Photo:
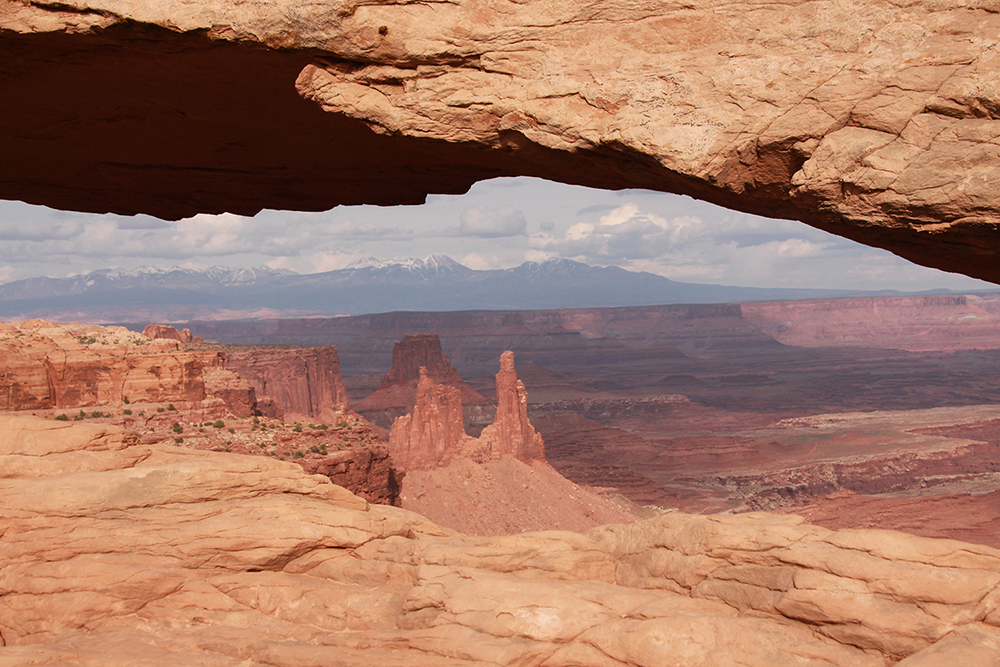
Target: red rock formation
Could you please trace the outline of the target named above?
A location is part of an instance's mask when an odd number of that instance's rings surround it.
[[[421,377],[421,368],[426,369],[427,376],[437,383],[447,385],[458,389],[464,405],[488,404],[490,400],[467,385],[443,352],[438,334],[414,334],[406,336],[394,345],[391,369],[382,379],[376,392],[355,405],[355,409],[360,412],[371,410],[391,408],[404,408],[407,412],[415,405],[417,385]]]
[[[78,210],[183,218],[200,212],[253,214],[265,207],[323,211],[340,204],[422,202],[428,193],[463,193],[475,180],[520,174],[607,189],[642,188],[686,194],[763,216],[794,218],[928,265],[1000,282],[999,148],[994,142],[1000,96],[992,82],[997,66],[990,41],[1000,28],[993,0],[929,3],[840,0],[818,3],[655,3],[603,0],[585,5],[484,0],[467,3],[375,3],[352,0],[328,4],[202,2],[93,0],[73,2],[3,0],[0,6],[1,90],[18,104],[6,110],[1,130],[0,197]]]
[[[422,367],[413,412],[395,419],[390,435],[390,450],[395,468],[405,472],[399,496],[402,507],[425,514],[440,525],[475,534],[504,534],[543,529],[584,530],[605,523],[634,522],[642,511],[627,501],[615,502],[568,481],[544,461],[544,444],[526,416],[527,398],[524,386],[516,377],[513,353],[508,351],[501,356],[501,369],[497,375],[498,403],[495,421],[477,438],[467,435],[463,427],[461,394],[456,388],[436,383]]]
[[[153,339],[169,339],[176,340],[183,343],[192,342],[192,337],[190,329],[186,328],[180,331],[172,326],[160,324],[149,324],[143,330],[143,335]]]
[[[253,414],[255,398],[249,385],[223,369],[223,354],[211,351],[182,351],[176,340],[153,340],[123,328],[76,324],[55,324],[39,320],[0,325],[0,411],[79,408],[120,404],[127,399],[133,403],[174,403],[207,408],[214,401],[220,410],[228,410],[237,416]]]
[[[273,399],[282,409],[287,418],[317,419],[330,422],[349,409],[349,401],[341,379],[339,360],[336,348],[331,346],[288,349],[258,348],[242,351],[231,351],[226,354],[225,367],[247,380],[256,391],[257,396]]]
[[[523,461],[544,460],[544,447],[541,435],[535,432],[527,416],[527,395],[523,384],[516,377],[513,352],[507,351],[501,357],[501,368],[497,376],[497,411],[494,423],[486,427],[479,439],[466,435],[462,420],[462,396],[456,388],[436,383],[426,368],[420,368],[415,403],[412,413],[395,419],[390,436],[390,446],[395,464],[400,469],[406,471],[439,467],[456,460],[470,460],[480,463],[499,460],[507,455]]]
[[[497,412],[494,423],[483,430],[480,440],[490,452],[490,458],[496,460],[506,454],[523,461],[544,460],[544,447],[542,436],[536,432],[527,416],[527,393],[522,382],[517,379],[514,362],[514,352],[506,351],[500,357],[501,368],[496,376]]]
[[[416,398],[412,413],[396,418],[390,433],[390,448],[394,465],[399,469],[405,471],[434,468],[447,465],[451,460],[476,457],[477,440],[467,435],[463,426],[461,391],[453,387],[436,383],[425,368],[419,368],[420,377],[416,390]]]

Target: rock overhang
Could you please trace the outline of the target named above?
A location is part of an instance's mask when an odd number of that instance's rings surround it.
[[[0,97],[4,110],[0,197],[74,210],[154,215],[172,220],[202,212],[252,214],[263,208],[321,210],[344,204],[416,204],[430,193],[459,193],[486,177],[526,175],[605,189],[641,188],[686,194],[746,212],[794,219],[893,252],[918,263],[999,282],[1000,89],[995,80],[1000,17],[990,2],[921,4],[838,0],[749,5],[700,0],[677,4],[605,0],[583,3],[492,1],[367,3],[350,0],[320,6],[294,2],[194,3],[99,0],[51,3],[2,0],[0,4]]]

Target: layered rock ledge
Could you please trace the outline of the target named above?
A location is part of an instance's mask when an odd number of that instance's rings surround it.
[[[795,0],[783,3],[599,1],[582,3],[492,0],[375,3],[341,0],[321,5],[295,2],[129,2],[125,0],[1,0],[0,5],[0,97],[19,101],[4,112],[0,197],[70,209],[179,218],[201,212],[254,213],[263,207],[320,210],[339,204],[421,202],[427,193],[461,193],[477,180],[498,176],[527,175],[610,189],[637,187],[688,194],[743,211],[795,219],[868,244],[880,246],[922,264],[1000,282],[997,239],[1000,172],[1000,94],[995,83],[1000,22],[996,1]]]
[[[949,540],[919,538],[889,531],[821,529],[794,517],[769,515],[707,516],[668,514],[632,524],[603,526],[584,533],[544,531],[501,538],[473,538],[439,528],[411,511],[370,504],[288,462],[158,445],[144,446],[120,427],[64,423],[27,417],[0,417],[0,559],[0,659],[5,665],[170,664],[289,666],[312,664],[371,665],[719,666],[830,665],[851,666],[994,665],[1000,638],[1000,551]]]

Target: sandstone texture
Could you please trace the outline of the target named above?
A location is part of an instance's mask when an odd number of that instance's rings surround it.
[[[497,376],[497,408],[495,421],[483,430],[479,438],[468,436],[463,428],[461,394],[455,387],[435,383],[426,368],[421,367],[415,404],[412,413],[395,419],[390,436],[390,447],[395,464],[403,471],[440,467],[456,460],[468,460],[480,463],[499,460],[507,455],[521,461],[544,460],[544,446],[541,435],[535,432],[527,415],[527,395],[523,384],[517,379],[513,353],[507,350],[501,357],[501,368]]]
[[[243,416],[253,414],[254,396],[252,388],[238,377],[224,370],[222,354],[215,352],[184,351],[177,340],[165,339],[154,340],[123,328],[76,324],[57,324],[39,320],[0,324],[0,411],[51,409],[69,409],[132,403],[175,403],[187,407],[217,405],[217,410]]]
[[[322,665],[544,665],[548,667],[830,666],[857,667],[994,664],[1000,633],[1000,551],[950,540],[937,540],[878,530],[830,530],[805,524],[798,517],[773,515],[701,516],[672,513],[627,525],[600,526],[585,533],[549,531],[486,539],[453,533],[403,509],[371,504],[289,462],[140,443],[119,428],[0,416],[0,455],[11,474],[0,480],[0,637],[0,660],[6,665]]]
[[[266,397],[280,405],[287,419],[306,419],[313,418],[336,422],[350,407],[340,374],[340,363],[336,348],[332,346],[317,347],[288,349],[272,348],[256,348],[243,351],[229,350],[226,354],[225,367],[246,380],[252,385],[258,398]]]
[[[176,340],[183,343],[200,342],[200,337],[192,337],[190,329],[186,328],[179,331],[173,326],[158,324],[149,324],[143,330],[143,335],[153,339],[169,339]]]
[[[825,230],[891,250],[918,263],[1000,281],[997,234],[1000,97],[994,84],[1000,19],[994,0],[919,3],[882,0],[796,0],[782,4],[603,0],[585,3],[490,0],[390,4],[343,0],[327,4],[97,0],[5,1],[0,5],[1,95],[22,102],[5,117],[0,196],[63,208],[182,217],[201,212],[253,213],[264,207],[318,210],[349,203],[415,203],[431,192],[460,192],[479,179],[507,175],[528,175],[603,188],[639,187],[688,194],[748,212],[799,219]]]

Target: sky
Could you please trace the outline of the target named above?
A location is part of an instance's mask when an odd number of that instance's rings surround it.
[[[466,195],[430,196],[423,206],[387,207],[340,207],[321,213],[263,211],[256,216],[201,215],[171,223],[147,216],[128,217],[64,212],[18,202],[0,201],[0,284],[35,276],[64,277],[104,268],[135,268],[142,266],[205,268],[210,266],[249,267],[265,266],[307,273],[343,268],[362,258],[397,259],[445,254],[473,269],[509,268],[525,262],[560,257],[595,265],[647,271],[678,281],[743,286],[919,291],[943,288],[957,290],[996,289],[996,285],[915,265],[885,251],[870,248],[793,221],[769,219],[732,211],[682,196],[639,190],[603,191],[527,178],[506,178],[478,183]]]

